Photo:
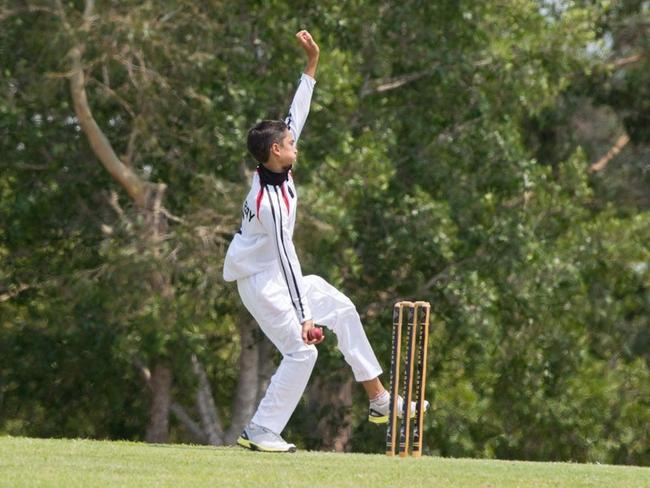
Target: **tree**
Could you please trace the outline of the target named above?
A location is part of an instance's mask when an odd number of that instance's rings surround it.
[[[629,128],[644,118],[626,76],[643,76],[632,51],[617,33],[611,60],[596,48],[608,34],[635,20],[643,9],[638,3],[608,9],[596,2],[406,3],[198,3],[180,0],[164,6],[126,1],[118,4],[28,2],[0,7],[1,146],[6,157],[0,174],[0,430],[30,435],[165,439],[167,412],[170,440],[231,444],[262,394],[273,367],[273,350],[241,307],[234,288],[221,281],[224,250],[237,226],[251,168],[244,150],[246,129],[259,118],[281,117],[301,68],[292,37],[299,28],[308,26],[323,47],[313,107],[295,174],[302,200],[297,245],[304,271],[318,273],[347,293],[358,307],[381,363],[388,367],[390,310],[394,301],[404,298],[428,299],[433,306],[426,441],[431,453],[525,459],[647,463],[648,230],[650,227],[644,200],[628,198],[623,189],[645,189],[629,177],[644,163],[627,152],[644,144]],[[302,447],[376,452],[383,432],[365,424],[365,402],[352,383],[332,340],[324,342],[304,405],[300,405],[286,433]],[[631,140],[616,158],[628,158],[624,171],[614,179],[608,163],[605,171],[588,171],[622,133],[623,121]],[[625,93],[625,108],[599,106],[615,85]],[[162,393],[152,416],[147,385]]]

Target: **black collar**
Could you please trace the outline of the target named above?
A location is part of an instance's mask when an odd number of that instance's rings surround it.
[[[283,183],[288,180],[289,170],[279,173],[274,172],[270,170],[260,163],[257,168],[261,183],[264,185],[268,185],[279,186]]]

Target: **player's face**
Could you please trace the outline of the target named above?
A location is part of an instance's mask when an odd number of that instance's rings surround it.
[[[280,160],[284,170],[290,169],[295,162],[297,158],[297,150],[295,142],[293,136],[289,130],[285,130],[285,133],[280,146]]]

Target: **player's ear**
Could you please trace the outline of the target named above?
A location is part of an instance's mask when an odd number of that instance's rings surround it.
[[[273,143],[272,144],[270,150],[272,154],[279,155],[280,153],[280,147],[279,143],[275,142]]]

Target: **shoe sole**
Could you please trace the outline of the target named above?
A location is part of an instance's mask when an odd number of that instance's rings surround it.
[[[291,453],[296,452],[296,447],[290,447],[287,449],[274,448],[270,448],[262,446],[240,436],[237,440],[237,444],[244,448],[248,449],[252,451],[267,452],[276,452],[280,453],[285,452],[289,452]]]
[[[384,424],[388,422],[388,416],[379,416],[369,415],[368,419],[370,423],[379,424]]]

